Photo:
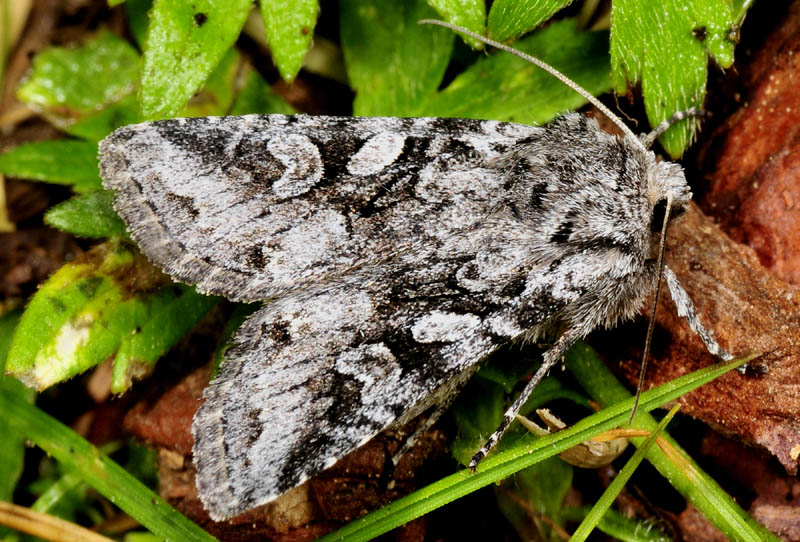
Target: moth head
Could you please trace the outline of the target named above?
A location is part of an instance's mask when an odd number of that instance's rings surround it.
[[[649,173],[647,181],[647,196],[650,208],[650,229],[653,234],[661,231],[665,217],[668,200],[672,200],[669,215],[670,221],[682,215],[688,209],[688,205],[692,195],[681,166],[673,162],[656,160],[654,153],[648,151]]]

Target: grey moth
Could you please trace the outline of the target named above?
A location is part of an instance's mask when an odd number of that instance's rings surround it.
[[[363,118],[268,115],[164,120],[123,127],[100,143],[103,186],[115,192],[115,206],[144,255],[175,279],[238,302],[265,302],[235,333],[220,373],[206,390],[192,427],[199,494],[211,517],[219,521],[268,502],[326,468],[388,427],[408,421],[426,410],[441,411],[489,354],[508,341],[535,341],[544,334],[556,338],[536,375],[473,462],[477,462],[502,435],[526,396],[573,342],[599,327],[607,327],[637,314],[659,280],[658,243],[666,215],[672,221],[687,208],[691,195],[680,165],[658,159],[638,137],[609,135],[587,116],[569,112],[543,127],[491,121],[436,118]],[[675,304],[712,353],[729,358],[699,322],[690,299],[668,267],[663,274]]]

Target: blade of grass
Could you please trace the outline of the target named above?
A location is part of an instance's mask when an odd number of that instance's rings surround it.
[[[628,461],[604,492],[570,538],[570,542],[584,542],[597,525],[630,478],[660,434],[664,431],[667,425],[672,419],[679,409],[680,405],[676,404],[662,420],[651,434],[642,444]]]
[[[675,450],[681,462],[677,463],[658,448],[651,449],[646,456],[648,460],[673,486],[680,493],[722,532],[732,540],[778,541],[776,537],[743,511],[722,488],[692,460],[670,436],[665,434],[661,437]],[[629,400],[630,394],[611,373],[595,353],[587,345],[579,344],[565,356],[565,364],[581,385],[601,406],[618,404],[622,400]],[[635,426],[653,431],[658,424],[652,416],[636,414]],[[630,438],[631,442],[637,446],[641,445],[643,438]],[[685,377],[681,377],[655,389],[675,384]],[[753,355],[738,362],[749,361],[758,356]]]
[[[29,508],[33,511],[46,514],[51,513],[68,494],[83,484],[83,480],[80,474],[74,471],[70,471],[65,473],[44,491]],[[100,447],[100,451],[105,454],[111,454],[119,450],[121,447],[120,441],[114,441]]]
[[[0,416],[0,435],[4,435],[0,441],[0,500],[11,500],[24,467],[25,449],[24,438],[9,434],[8,422],[5,416]],[[20,402],[33,403],[36,394],[13,377],[5,375],[6,360],[13,334],[18,324],[21,312],[20,310],[13,310],[0,315],[0,388]],[[4,534],[0,529],[0,539]]]
[[[630,397],[580,421],[572,427],[542,438],[524,437],[515,445],[503,452],[490,456],[481,463],[476,474],[463,470],[436,482],[363,517],[324,537],[322,541],[344,540],[351,541],[368,540],[485,486],[492,484],[544,459],[553,456],[602,432],[625,424],[634,400]],[[747,360],[736,360],[729,363],[705,368],[643,393],[641,397],[640,409],[645,412],[669,402],[731,370]]]
[[[152,532],[165,540],[180,542],[211,542],[217,540],[179,513],[157,495],[132,476],[116,463],[73,431],[34,406],[17,400],[11,393],[0,390],[0,408],[12,431],[27,438],[58,461],[80,473],[84,481]]]
[[[83,481],[79,473],[75,472],[68,472],[63,475],[46,489],[36,500],[30,507],[31,510],[42,513],[50,513],[61,501],[64,497],[81,485]]]

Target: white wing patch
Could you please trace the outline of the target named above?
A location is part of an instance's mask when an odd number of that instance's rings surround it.
[[[456,342],[471,334],[472,330],[481,325],[481,320],[478,316],[471,314],[463,314],[434,311],[418,319],[411,328],[413,338],[418,342],[423,343],[446,342]]]
[[[376,174],[396,161],[402,152],[406,139],[402,134],[383,132],[369,138],[362,146],[350,159],[347,165],[347,169],[352,175],[365,176]]]
[[[284,199],[298,196],[305,193],[318,183],[323,174],[323,164],[318,148],[308,137],[292,133],[284,138],[272,138],[267,145],[269,151],[287,168],[282,177],[273,183],[272,190],[277,197]]]

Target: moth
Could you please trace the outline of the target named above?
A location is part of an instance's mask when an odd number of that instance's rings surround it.
[[[408,421],[430,409],[434,420],[487,356],[508,341],[535,341],[545,334],[557,338],[533,378],[473,462],[477,463],[500,437],[536,384],[578,338],[636,315],[659,280],[658,241],[666,223],[686,210],[691,194],[680,165],[660,160],[629,130],[621,137],[602,132],[592,118],[569,112],[543,127],[482,120],[431,118],[365,118],[268,115],[167,120],[122,127],[100,143],[103,186],[115,192],[115,207],[144,254],[173,278],[237,302],[265,302],[236,332],[218,377],[209,386],[192,425],[198,492],[211,517],[219,521],[274,499],[329,466],[388,427]],[[675,304],[712,353],[729,358],[699,321],[690,299],[668,267],[663,273]]]

